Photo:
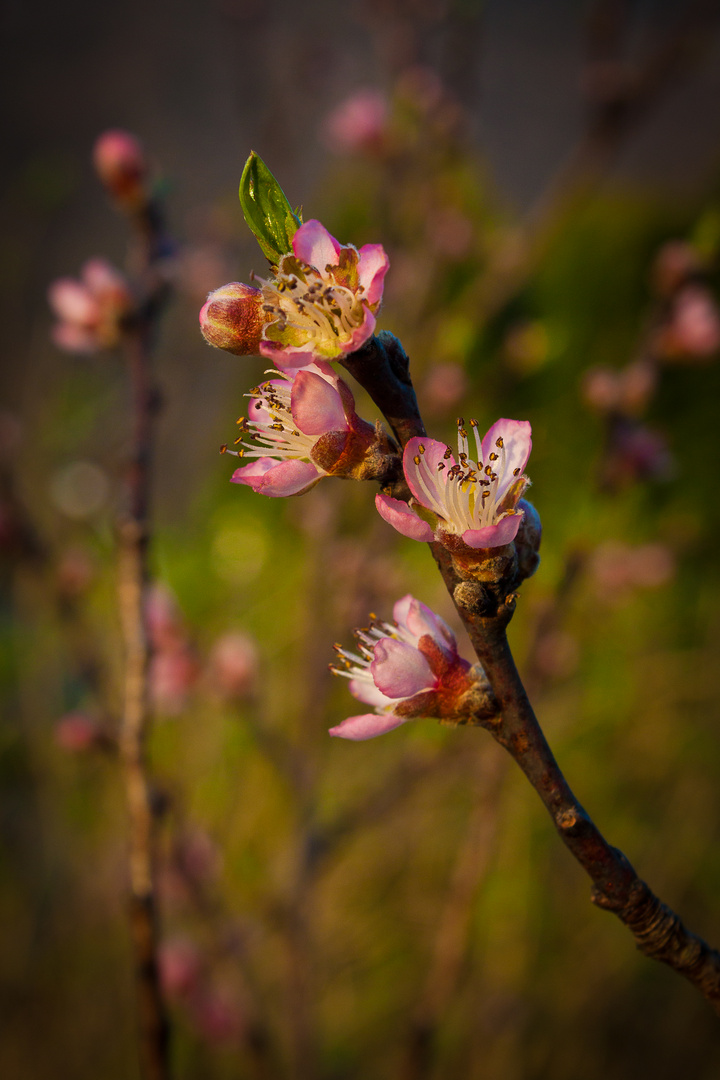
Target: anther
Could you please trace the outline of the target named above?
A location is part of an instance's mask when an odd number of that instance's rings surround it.
[[[502,437],[498,437],[496,441],[496,446],[501,449],[504,447],[504,443]]]

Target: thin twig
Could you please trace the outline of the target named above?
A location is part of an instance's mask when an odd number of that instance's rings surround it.
[[[476,896],[487,873],[495,848],[499,816],[498,804],[501,789],[507,773],[507,758],[495,755],[485,755],[480,763],[475,804],[471,810],[465,837],[459,847],[452,871],[443,908],[440,913],[429,966],[409,1033],[402,1080],[421,1080],[432,1075],[438,1030],[457,989],[466,959],[472,912]]]
[[[499,714],[491,720],[478,720],[514,758],[544,803],[561,838],[593,882],[592,902],[613,912],[630,929],[640,950],[649,957],[665,963],[692,982],[720,1016],[720,953],[686,928],[678,916],[657,898],[620,851],[610,845],[574,795],[556,761],[535,716],[518,673],[505,633],[514,609],[514,596],[501,597],[492,615],[477,615],[465,601],[468,592],[456,588],[460,583],[445,549],[434,543],[432,551],[498,701]]]
[[[145,624],[144,603],[148,580],[148,507],[149,471],[155,402],[149,376],[149,353],[146,333],[140,330],[127,336],[127,348],[133,396],[133,448],[128,481],[129,506],[127,516],[120,526],[118,593],[122,632],[125,651],[124,696],[119,745],[127,801],[130,880],[130,920],[138,998],[141,1057],[146,1080],[168,1080],[170,1075],[168,1058],[169,1026],[160,987],[157,957],[158,921],[154,874],[154,818],[146,755],[146,740],[149,722],[147,676],[149,657],[149,647]]]

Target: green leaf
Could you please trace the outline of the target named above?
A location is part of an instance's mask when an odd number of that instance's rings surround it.
[[[281,257],[292,250],[291,241],[302,220],[300,212],[293,211],[284,193],[273,175],[262,160],[255,152],[251,152],[243,171],[240,183],[239,198],[246,222],[256,237],[263,252],[272,265],[277,265]]]

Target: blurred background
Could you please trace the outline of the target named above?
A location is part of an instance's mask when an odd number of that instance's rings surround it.
[[[485,732],[417,722],[362,745],[328,739],[326,729],[357,710],[343,683],[327,673],[333,645],[409,591],[460,628],[425,546],[401,538],[376,516],[369,486],[327,480],[301,499],[271,500],[227,483],[233,467],[218,454],[265,364],[209,349],[196,326],[207,290],[266,267],[241,215],[236,188],[249,149],[260,152],[290,197],[346,243],[382,242],[392,260],[379,324],[403,340],[430,434],[449,441],[458,415],[477,417],[482,431],[500,415],[533,422],[532,497],[545,525],[541,569],[524,587],[510,636],[539,717],[573,788],[605,834],[697,934],[720,943],[720,614],[718,469],[720,178],[720,41],[717,3],[603,0],[359,0],[351,5],[185,1],[105,5],[71,2],[3,5],[5,146],[0,233],[4,353],[0,426],[0,583],[2,727],[0,731],[0,1071],[5,1078],[138,1077],[131,963],[125,916],[125,818],[114,745],[121,677],[114,531],[130,437],[129,389],[119,352],[62,352],[45,295],[50,284],[98,255],[123,268],[128,235],[91,168],[92,143],[105,128],[129,129],[143,141],[178,249],[168,269],[175,288],[154,355],[163,401],[155,456],[151,680],[156,719],[151,748],[161,836],[162,974],[173,1017],[175,1074],[188,1080],[243,1077],[553,1080],[719,1075],[717,1018],[689,983],[637,953],[625,928],[589,903],[589,884],[559,842],[533,790]],[[358,411],[372,421],[374,408],[358,390]]]

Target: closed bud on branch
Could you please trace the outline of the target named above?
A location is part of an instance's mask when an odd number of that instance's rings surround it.
[[[258,354],[263,328],[263,320],[261,311],[263,298],[260,289],[233,281],[210,293],[200,313],[200,327],[205,340],[211,345],[237,355]]]
[[[93,160],[97,174],[112,198],[125,209],[135,210],[147,201],[146,181],[147,177],[147,165],[143,148],[135,136],[122,130],[109,130],[102,134],[96,141],[93,152]]]

